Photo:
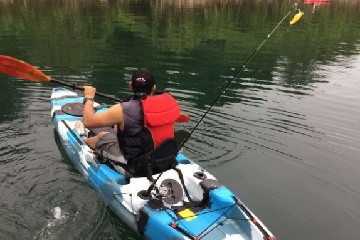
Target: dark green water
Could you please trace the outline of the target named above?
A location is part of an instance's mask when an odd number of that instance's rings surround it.
[[[183,153],[211,172],[239,196],[279,239],[359,239],[360,210],[360,5],[355,1],[333,1],[329,4],[320,6],[312,14],[312,6],[299,4],[305,14],[300,23],[290,27],[288,23],[295,12],[282,24],[217,103],[184,147]],[[35,65],[52,77],[77,83],[95,85],[99,91],[121,97],[127,96],[129,76],[134,68],[147,67],[156,74],[159,89],[169,89],[192,119],[191,123],[178,125],[176,129],[190,131],[222,89],[288,11],[295,1],[160,1],[118,1],[2,0],[0,4],[0,54],[14,56]],[[52,85],[31,83],[1,75],[0,103],[0,239],[140,239],[110,211],[75,169],[60,147],[51,123],[49,100]],[[60,220],[54,219],[52,210],[58,206],[64,211]]]

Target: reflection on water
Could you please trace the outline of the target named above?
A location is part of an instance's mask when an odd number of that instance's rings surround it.
[[[306,13],[298,24],[289,27],[287,20],[277,30],[215,105],[184,147],[183,152],[210,171],[235,192],[260,218],[279,239],[357,239],[360,214],[359,170],[360,116],[359,104],[360,46],[360,2],[343,0],[320,6],[313,14],[311,5],[298,5]],[[92,84],[101,92],[116,95],[122,98],[128,95],[128,82],[134,68],[146,66],[156,74],[159,89],[167,88],[179,101],[183,111],[191,116],[192,122],[176,126],[178,130],[189,132],[223,88],[293,5],[294,1],[203,0],[109,1],[84,1],[2,0],[0,4],[0,53],[16,57],[35,65],[52,77],[80,84]],[[5,239],[54,239],[75,238],[98,239],[139,239],[136,235],[111,212],[77,172],[56,141],[49,113],[49,100],[51,85],[31,83],[1,75],[0,100],[3,106],[0,110],[0,236]],[[53,224],[53,209],[58,206],[66,216],[60,224]]]

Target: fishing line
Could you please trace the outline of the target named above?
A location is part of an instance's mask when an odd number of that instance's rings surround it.
[[[195,126],[192,130],[182,142],[179,147],[178,146],[177,152],[174,156],[174,158],[195,131],[205,117],[207,115],[218,100],[225,92],[229,86],[233,83],[240,73],[245,69],[247,65],[253,58],[261,48],[283,22],[291,13],[293,9],[297,10],[298,5],[297,1],[292,8],[289,11],[281,20],[272,30],[266,37],[263,41],[256,49],[253,53],[245,62],[242,67],[228,82],[223,88],[221,92],[214,100],[210,106],[202,116]],[[162,171],[158,176],[150,185],[148,189],[143,193],[147,196],[151,196],[150,195],[151,190],[155,187],[155,185],[162,175],[163,173]]]
[[[192,130],[184,140],[178,148],[178,153],[180,150],[188,140],[209,112],[219,99],[226,91],[228,87],[232,84],[241,72],[245,69],[247,65],[253,58],[272,35],[283,22],[291,13],[294,9],[296,10],[298,5],[297,1],[292,8],[289,11],[281,20],[272,30],[266,37],[263,41],[250,56],[245,62],[242,66],[242,68],[233,76],[223,88],[221,92],[214,100]]]

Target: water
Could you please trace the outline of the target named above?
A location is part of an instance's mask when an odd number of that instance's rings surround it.
[[[184,147],[184,153],[212,173],[239,196],[279,239],[358,239],[360,220],[360,163],[359,159],[360,143],[360,81],[360,4],[356,1],[331,1],[330,5],[320,5],[312,12],[312,6],[299,4],[305,15],[299,23],[290,27],[287,19],[277,30],[220,99]],[[44,1],[38,0],[10,1],[2,0],[0,4],[0,54],[14,56],[35,65],[52,77],[81,85],[88,84],[96,86],[98,91],[124,98],[128,93],[128,81],[132,71],[138,67],[147,67],[154,72],[158,80],[158,89],[169,89],[193,120],[188,124],[179,124],[176,129],[190,131],[229,80],[239,71],[242,65],[288,11],[294,1],[144,1]],[[54,132],[49,113],[49,98],[52,85],[31,83],[1,75],[0,100],[2,106],[0,113],[0,239],[139,239],[101,200],[78,173],[64,153]]]

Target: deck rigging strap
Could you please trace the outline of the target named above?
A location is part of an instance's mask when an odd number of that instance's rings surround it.
[[[247,65],[253,58],[261,48],[267,41],[277,29],[283,22],[291,13],[293,10],[297,10],[298,4],[298,2],[295,2],[294,5],[288,12],[281,20],[272,30],[266,37],[263,41],[250,56],[245,62],[242,66],[242,67],[227,83],[223,88],[221,92],[214,100],[192,130],[183,141],[178,148],[178,152],[182,148],[187,141],[197,128],[202,121],[222,95],[226,92],[227,88],[232,84],[241,72],[245,69]]]
[[[197,235],[197,238],[200,239],[205,236],[223,222],[227,220],[229,218],[226,215],[228,211],[231,211],[229,210],[237,204],[232,204],[234,205],[229,206],[229,208],[225,211],[216,219],[207,227],[201,232]],[[225,219],[224,220],[219,222],[212,228],[210,227],[212,226],[219,220],[223,217],[224,215],[225,217]],[[207,232],[206,232],[209,228],[211,230]]]
[[[192,234],[188,231],[181,227],[178,222],[183,219],[178,219],[174,221],[170,224],[171,226],[172,227],[191,239],[194,239],[199,240],[203,237],[205,236],[213,230],[219,225],[228,219],[231,219],[226,216],[226,215],[229,210],[235,206],[236,206],[236,203],[232,204],[232,205],[224,207],[210,211],[198,214],[194,214],[194,216],[197,216],[204,214],[210,213],[216,211],[223,209],[227,209],[221,215],[211,223],[210,224],[210,225],[205,228],[196,236]],[[221,221],[217,222],[224,216],[225,216],[225,219]],[[239,219],[242,220],[249,220],[247,219]],[[193,216],[189,216],[189,217],[193,217]],[[213,224],[218,223],[215,225]]]

